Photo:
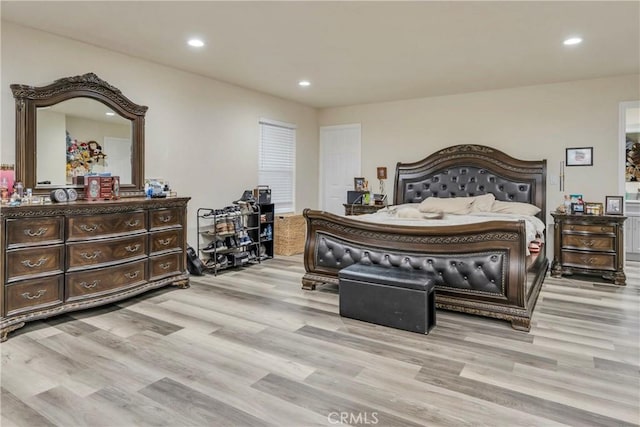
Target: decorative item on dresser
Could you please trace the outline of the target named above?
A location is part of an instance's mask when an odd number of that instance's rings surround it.
[[[626,217],[618,215],[572,215],[556,213],[552,213],[554,220],[554,258],[550,274],[554,277],[577,274],[595,275],[611,281],[616,285],[626,285],[623,255],[624,248],[623,225]]]
[[[189,282],[186,267],[186,208],[189,198],[154,199],[150,200],[130,198],[126,200],[102,202],[76,202],[72,204],[30,205],[3,208],[0,212],[3,233],[0,238],[2,290],[0,294],[0,337],[4,342],[8,333],[23,326],[25,322],[113,302],[156,288],[168,285],[187,287]]]

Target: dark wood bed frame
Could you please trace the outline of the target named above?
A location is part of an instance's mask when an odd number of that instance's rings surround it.
[[[425,227],[376,224],[325,212],[306,209],[303,214],[307,222],[307,238],[305,246],[304,261],[306,272],[302,280],[303,289],[314,290],[317,285],[328,283],[338,284],[338,270],[355,263],[374,264],[425,270],[437,278],[436,301],[439,308],[502,319],[510,321],[513,328],[526,331],[530,329],[531,316],[549,264],[544,245],[536,258],[527,256],[525,223],[521,221],[496,221],[458,226]],[[519,160],[491,147],[476,145],[457,145],[439,151],[418,162],[396,164],[394,204],[417,203],[428,197],[461,197],[493,193],[497,200],[525,202],[538,206],[542,211],[537,215],[544,221],[546,213],[546,160],[536,161]]]

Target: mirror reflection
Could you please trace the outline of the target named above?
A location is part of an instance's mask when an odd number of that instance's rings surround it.
[[[36,170],[36,181],[42,184],[63,185],[74,184],[74,177],[92,173],[108,172],[119,177],[122,184],[132,184],[132,121],[120,116],[106,105],[99,101],[87,98],[73,98],[48,107],[37,107],[36,151],[37,155]]]

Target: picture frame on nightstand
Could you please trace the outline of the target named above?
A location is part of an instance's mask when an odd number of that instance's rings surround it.
[[[624,201],[622,196],[606,196],[605,201],[605,215],[623,215],[624,205]]]

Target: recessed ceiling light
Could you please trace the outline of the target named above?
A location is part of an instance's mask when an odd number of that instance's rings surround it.
[[[574,45],[579,44],[582,42],[582,38],[578,37],[572,37],[565,40],[564,40],[563,44],[566,45]]]
[[[193,39],[188,40],[188,45],[192,46],[193,47],[202,47],[204,46],[204,42],[202,40],[193,38]]]
[[[299,86],[303,87],[307,87],[310,86],[311,83],[307,80],[302,80],[298,82]]]
[[[115,113],[113,112],[106,112],[105,114],[108,116],[115,116]]]

